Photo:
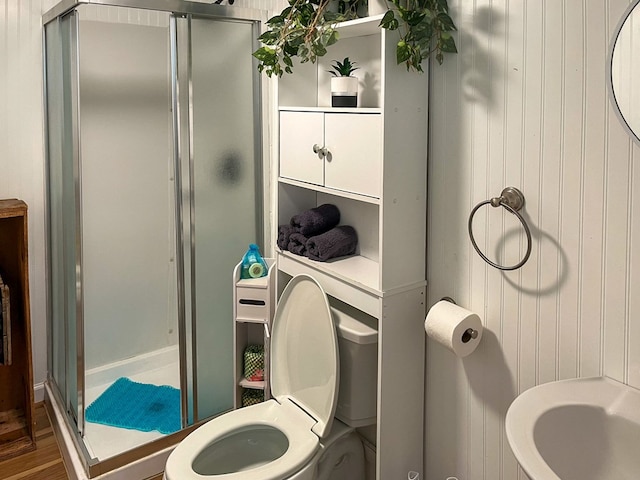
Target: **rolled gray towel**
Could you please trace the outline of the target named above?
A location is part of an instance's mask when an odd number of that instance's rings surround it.
[[[317,207],[310,209],[292,217],[290,223],[297,233],[300,233],[308,237],[326,232],[339,224],[340,218],[340,212],[336,206],[332,204],[324,204]]]
[[[306,247],[308,239],[309,238],[300,233],[292,233],[289,237],[289,242],[287,248],[289,252],[299,255],[306,255]]]
[[[278,234],[277,243],[278,247],[282,250],[288,250],[289,238],[293,231],[293,226],[286,224],[288,225],[280,225],[278,228]]]
[[[306,245],[306,256],[313,260],[322,261],[326,261],[333,258],[354,254],[358,243],[357,234],[354,228],[347,225],[343,225],[334,228],[322,234],[309,238]]]

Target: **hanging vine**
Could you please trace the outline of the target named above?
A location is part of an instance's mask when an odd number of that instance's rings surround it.
[[[336,1],[332,0],[289,0],[289,5],[281,13],[267,20],[267,29],[259,38],[263,45],[252,54],[259,60],[258,70],[270,76],[293,72],[293,58],[297,57],[301,63],[316,62],[317,58],[326,55],[328,47],[339,40],[339,34],[335,27],[337,23],[356,18],[360,10],[367,5],[367,0]],[[389,8],[378,25],[390,31],[398,31],[399,38],[396,49],[397,64],[406,64],[407,70],[423,72],[422,62],[433,54],[438,63],[442,64],[445,53],[456,53],[457,49],[451,32],[457,29],[449,13],[447,0],[386,0]]]

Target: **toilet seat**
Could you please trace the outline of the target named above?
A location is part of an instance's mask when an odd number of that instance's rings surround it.
[[[339,358],[337,334],[327,296],[318,282],[309,275],[302,274],[296,276],[288,283],[281,296],[274,316],[271,343],[271,386],[272,396],[281,404],[288,398],[316,420],[313,431],[321,438],[330,432],[337,404],[339,381]]]
[[[273,399],[266,402],[230,412],[207,422],[193,432],[179,444],[168,458],[165,470],[167,479],[194,480],[214,479],[219,480],[279,480],[291,476],[303,467],[319,449],[319,438],[311,430],[315,421],[296,406],[288,402],[282,405]],[[254,428],[274,427],[287,437],[288,447],[283,455],[276,459],[257,467],[230,473],[206,475],[195,472],[193,466],[198,456],[204,453],[209,446],[222,442],[233,433],[250,430]]]
[[[327,296],[317,281],[308,275],[298,275],[291,280],[282,293],[274,318],[271,345],[271,388],[274,399],[227,413],[208,422],[187,436],[168,457],[165,470],[165,480],[280,480],[288,478],[300,471],[310,462],[320,447],[320,440],[330,434],[336,407],[339,380],[337,336]],[[258,439],[265,431],[268,438],[261,443]]]

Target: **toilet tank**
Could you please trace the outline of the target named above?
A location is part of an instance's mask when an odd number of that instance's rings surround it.
[[[340,366],[340,377],[338,399],[335,417],[352,427],[360,427],[376,423],[377,387],[377,367],[378,335],[375,318],[369,316],[357,310],[344,306],[340,308],[335,307],[331,308],[337,331],[338,339]]]

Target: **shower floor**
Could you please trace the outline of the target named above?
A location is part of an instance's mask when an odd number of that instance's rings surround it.
[[[87,372],[86,399],[85,405],[89,405],[95,400],[119,377],[126,377],[133,381],[158,385],[169,385],[179,389],[179,373],[178,350],[174,346],[154,353],[128,361],[118,363]],[[145,432],[114,427],[89,422],[85,422],[85,428],[84,443],[91,456],[101,461],[119,454],[164,436],[158,432]]]

